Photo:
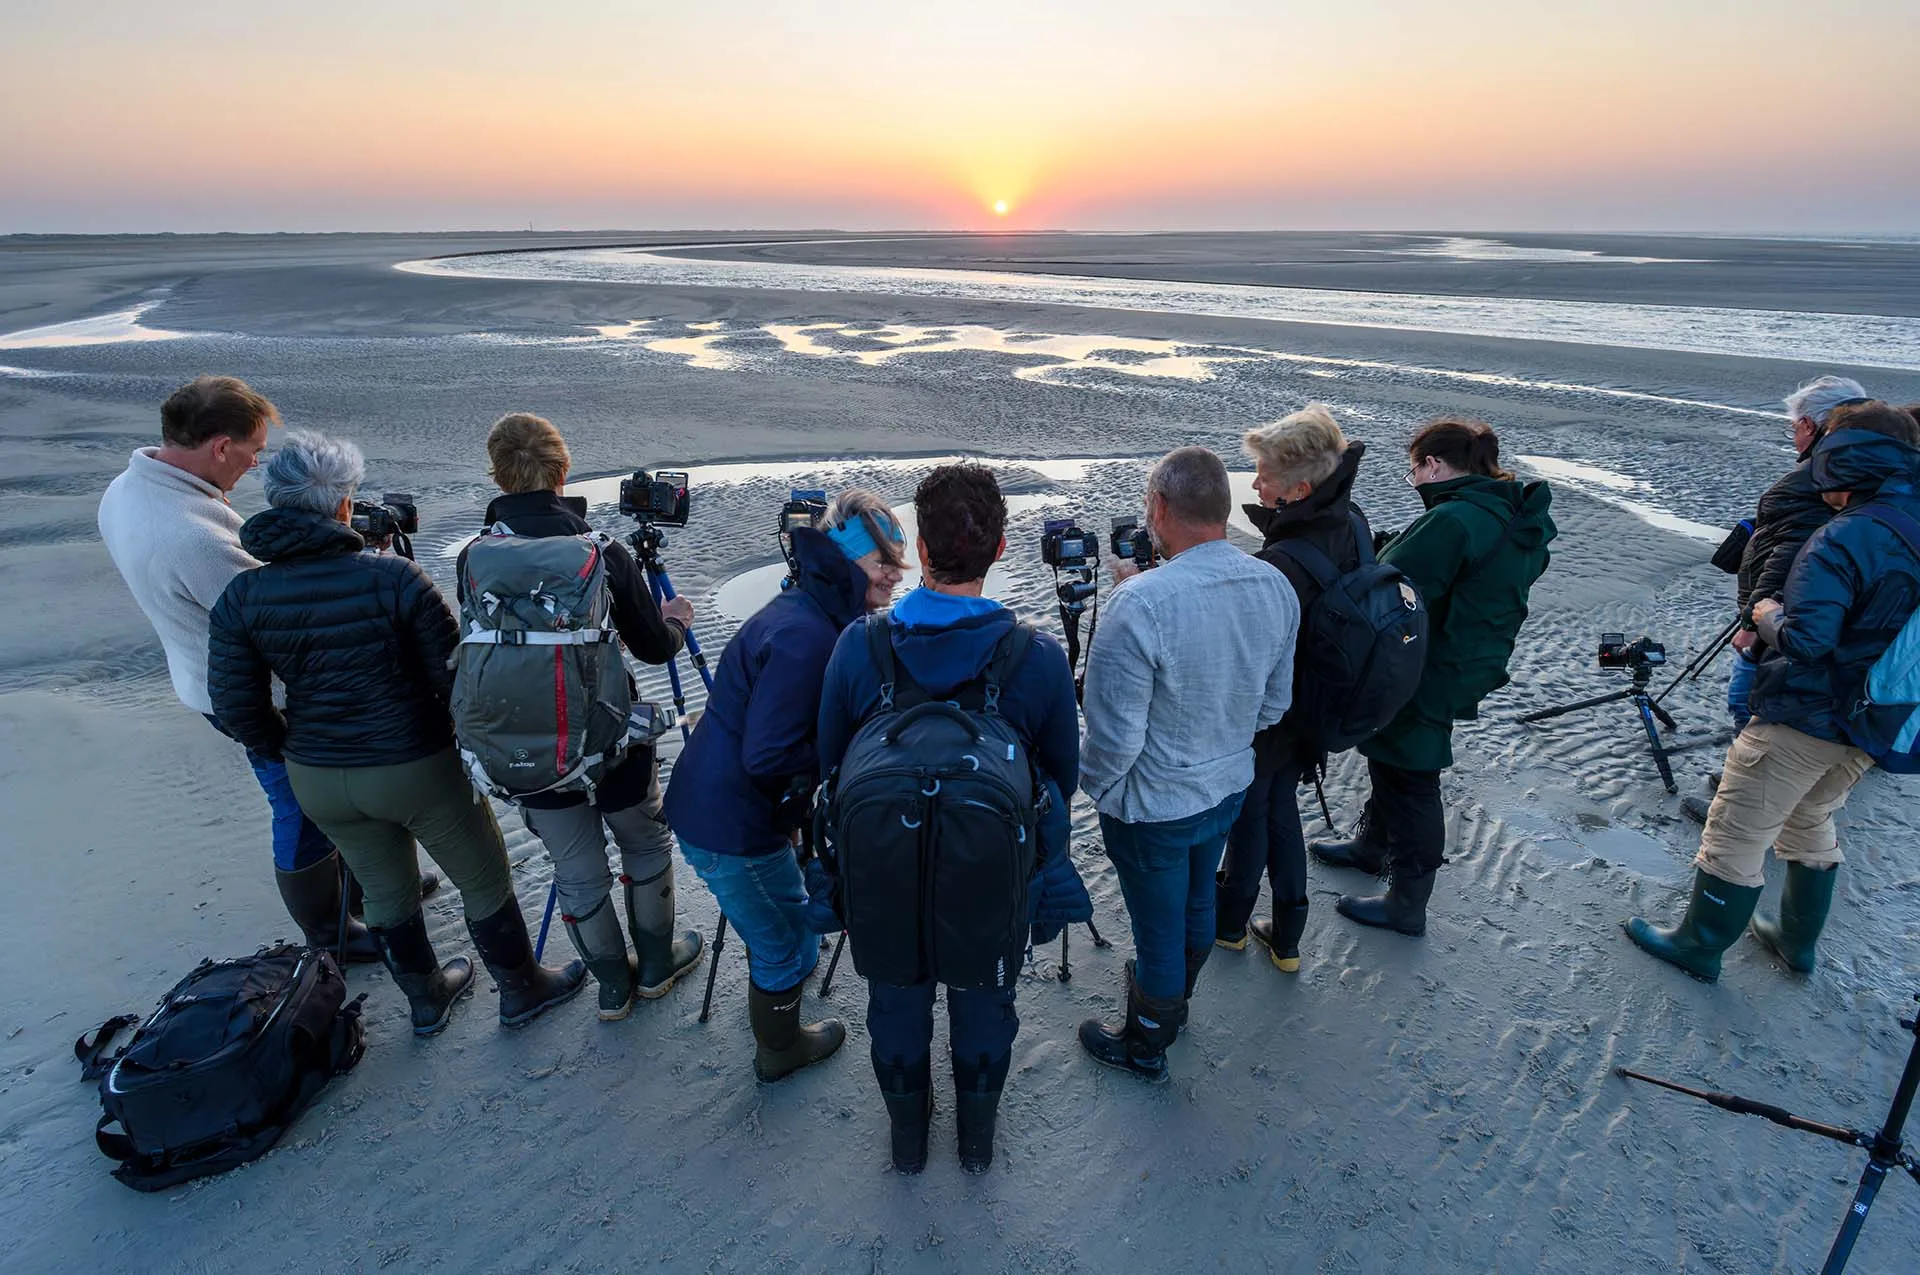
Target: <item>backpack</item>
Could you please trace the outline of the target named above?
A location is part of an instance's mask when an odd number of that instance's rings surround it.
[[[1418,590],[1399,568],[1377,562],[1361,515],[1352,514],[1359,564],[1344,574],[1327,555],[1305,541],[1281,540],[1268,547],[1286,555],[1315,581],[1321,593],[1302,619],[1295,651],[1295,711],[1307,744],[1324,756],[1351,748],[1387,727],[1420,685],[1428,648],[1428,612]]]
[[[982,678],[936,701],[896,664],[887,614],[867,618],[864,633],[881,681],[881,705],[857,730],[828,786],[820,817],[839,910],[851,937],[855,969],[868,980],[897,985],[937,981],[959,988],[1004,988],[1012,984],[1022,965],[1029,927],[1028,888],[1037,866],[1039,791],[1026,744],[998,710],[1001,690],[1018,670],[1034,638],[1031,627],[1018,621],[1000,641]]]
[[[365,1033],[360,1011],[364,995],[347,1003],[342,975],[330,954],[316,948],[284,944],[261,949],[253,956],[221,961],[205,960],[166,994],[124,1049],[105,1058],[106,1042],[133,1017],[110,1019],[90,1042],[84,1035],[74,1046],[86,1079],[98,1079],[102,1109],[95,1135],[99,1151],[118,1163],[112,1176],[133,1189],[149,1193],[236,1167],[266,1153],[332,1078],[354,1068],[364,1053]]]
[[[591,792],[628,747],[632,692],[613,619],[605,556],[612,540],[599,532],[574,536],[520,537],[500,523],[469,546],[464,567],[461,641],[457,652],[451,710],[461,755],[477,787],[509,803],[532,794],[565,791]]]
[[[1909,617],[1893,641],[1869,669],[1858,691],[1843,698],[1842,727],[1852,743],[1870,754],[1879,766],[1894,774],[1920,774],[1920,609]],[[1871,502],[1861,507],[1860,514],[1874,519],[1896,534],[1920,560],[1920,522],[1890,504]]]

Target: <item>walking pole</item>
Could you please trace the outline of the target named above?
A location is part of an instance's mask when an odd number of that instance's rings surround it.
[[[836,969],[847,939],[846,931],[842,930],[839,935],[832,952],[827,970],[825,974],[818,994],[823,998],[829,994]]]
[[[709,1020],[720,956],[723,950],[728,925],[726,916],[723,911],[719,916],[709,960],[709,971],[701,1010],[697,1021],[703,1024]]]

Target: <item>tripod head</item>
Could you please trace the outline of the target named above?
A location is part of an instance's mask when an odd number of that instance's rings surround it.
[[[660,571],[664,569],[661,552],[669,543],[664,531],[650,519],[642,517],[638,521],[638,525],[626,540],[642,567],[650,571]]]

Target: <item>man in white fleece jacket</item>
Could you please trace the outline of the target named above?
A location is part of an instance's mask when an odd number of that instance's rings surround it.
[[[162,642],[175,692],[182,702],[216,726],[207,685],[209,613],[235,575],[261,564],[242,549],[239,534],[243,519],[228,504],[227,493],[257,464],[278,414],[271,402],[235,377],[202,376],[177,390],[162,407],[162,445],[135,450],[126,471],[110,484],[99,506],[98,523],[110,555]],[[281,760],[248,753],[248,758],[273,810],[273,845],[277,882],[289,913],[311,943],[333,949],[338,941],[341,876],[334,846],[299,809]],[[378,951],[358,920],[350,922],[346,955],[348,960],[378,960]]]

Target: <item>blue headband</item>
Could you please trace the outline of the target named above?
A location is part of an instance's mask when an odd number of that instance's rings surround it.
[[[869,527],[869,518],[865,516],[854,516],[842,527],[826,529],[824,533],[833,541],[847,559],[855,561],[879,549]],[[890,523],[886,525],[889,539],[896,545],[905,543],[903,533],[898,526]]]

